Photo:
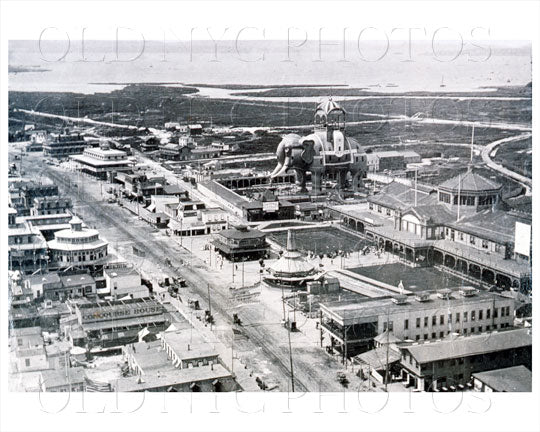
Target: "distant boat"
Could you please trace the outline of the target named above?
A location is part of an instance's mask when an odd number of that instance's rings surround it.
[[[442,88],[447,86],[444,84],[444,76],[442,76],[440,87]]]
[[[369,85],[369,87],[381,87],[381,85],[379,84],[373,84]]]
[[[398,85],[393,83],[388,83],[387,82],[386,87],[398,87]]]

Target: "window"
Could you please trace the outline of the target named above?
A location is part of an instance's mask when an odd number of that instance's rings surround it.
[[[25,359],[25,365],[26,367],[30,367],[30,359],[26,358],[28,359]]]
[[[464,240],[464,236],[463,232],[459,232],[459,240],[463,241]]]
[[[487,240],[482,240],[482,248],[483,248],[487,249],[489,245]]]
[[[444,337],[444,331],[442,331],[439,333],[439,337],[442,338]]]
[[[490,325],[487,325],[486,327],[486,331],[490,331],[491,329]]]
[[[482,320],[483,318],[483,310],[479,310],[479,315],[478,313],[479,317],[478,316],[479,320]]]
[[[471,235],[469,240],[470,242],[470,244],[474,245],[475,243],[475,237]]]
[[[440,325],[444,325],[444,315],[440,315]]]
[[[475,321],[476,317],[475,315],[475,311],[471,311],[471,321]]]
[[[420,340],[420,335],[416,335],[415,340],[418,341]]]
[[[440,192],[439,195],[439,201],[442,202],[450,204],[451,200],[451,198],[450,194]]]
[[[428,334],[424,334],[424,340],[427,340],[428,338]]]
[[[432,315],[432,325],[435,326],[436,324],[436,318],[438,318],[434,315],[433,317]]]
[[[468,329],[466,328],[463,329],[463,334],[466,335],[467,335],[468,331]]]
[[[491,317],[491,309],[487,309],[486,312],[486,319],[490,319]]]
[[[416,327],[419,328],[420,326],[420,318],[418,318],[420,317],[416,318]]]
[[[448,315],[448,323],[451,324],[452,322],[452,315],[450,312]]]
[[[456,314],[456,323],[459,323],[460,321],[460,314],[458,311]]]
[[[479,326],[478,329],[479,332],[481,333],[483,329],[483,327],[481,326]]]
[[[407,318],[404,322],[404,328],[406,331],[409,327],[409,321]]]
[[[426,317],[428,316],[424,317],[424,327],[427,327],[428,325],[428,317]]]
[[[434,339],[436,338],[436,334],[434,331],[431,335],[431,338]]]
[[[510,308],[508,305],[506,308],[506,316],[509,316],[510,314]]]
[[[494,318],[498,318],[498,308],[494,308]]]

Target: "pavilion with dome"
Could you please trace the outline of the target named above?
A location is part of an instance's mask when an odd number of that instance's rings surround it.
[[[476,172],[470,165],[467,170],[443,182],[437,186],[412,182],[393,181],[383,187],[380,192],[367,198],[368,208],[357,209],[353,206],[334,206],[332,216],[340,218],[343,224],[362,234],[379,248],[399,256],[403,263],[414,266],[439,266],[485,288],[496,286],[500,288],[530,290],[532,276],[530,257],[515,248],[516,227],[532,226],[531,214],[513,211],[503,199],[503,188],[501,184]]]
[[[108,242],[99,238],[99,233],[97,230],[85,227],[81,219],[75,216],[69,222],[70,228],[58,231],[54,233],[55,238],[47,243],[50,255],[50,259],[49,268],[62,268],[74,266],[85,266],[98,264],[102,264],[107,256]]]
[[[293,231],[289,229],[287,233],[287,246],[281,257],[267,269],[267,274],[263,276],[263,280],[270,285],[285,288],[305,288],[307,282],[316,280],[321,275],[315,266],[308,262],[304,254],[297,250],[294,238]]]

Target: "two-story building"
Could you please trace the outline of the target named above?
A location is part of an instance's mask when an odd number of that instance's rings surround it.
[[[523,365],[530,370],[532,366],[532,337],[531,330],[525,328],[485,333],[467,337],[460,337],[428,343],[421,343],[400,347],[402,353],[401,362],[403,379],[407,385],[422,391],[428,391],[443,390],[451,387],[456,388],[470,382],[473,374],[494,369]]]
[[[261,259],[266,255],[268,248],[266,241],[266,234],[260,231],[253,229],[249,229],[245,226],[241,226],[230,229],[227,229],[213,234],[213,243],[215,250],[228,259],[232,261]]]
[[[432,341],[444,338],[451,334],[457,334],[467,336],[489,331],[499,330],[514,326],[514,298],[482,291],[467,287],[452,291],[448,289],[430,292],[362,300],[321,303],[321,336],[327,335],[327,346],[340,352],[344,358],[366,350],[372,347],[374,338],[389,329],[395,338],[404,342]]]
[[[16,218],[17,214],[16,210],[10,207],[8,210],[8,268],[11,270],[19,270],[23,273],[33,273],[37,271],[45,271],[48,267],[47,243],[39,230],[34,227],[27,221],[17,222]]]
[[[106,143],[97,148],[86,148],[81,155],[73,155],[69,157],[77,170],[91,175],[99,179],[112,181],[118,172],[128,172],[132,169],[133,163],[127,156],[126,152],[121,150],[111,149],[109,144]]]
[[[51,268],[62,268],[74,266],[81,267],[103,264],[108,254],[108,243],[100,238],[97,230],[84,227],[82,221],[75,215],[71,220],[69,229],[62,230],[55,232],[54,239],[48,242]]]

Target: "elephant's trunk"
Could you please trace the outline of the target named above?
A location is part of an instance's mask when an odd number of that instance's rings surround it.
[[[272,178],[280,171],[283,166],[283,164],[278,162],[278,163],[275,168],[273,172],[271,173],[270,177]]]

